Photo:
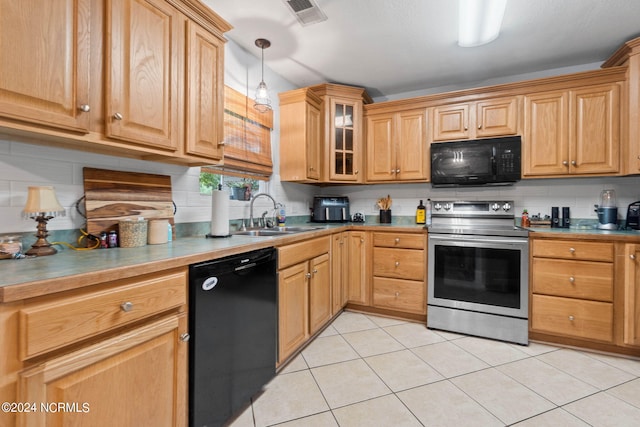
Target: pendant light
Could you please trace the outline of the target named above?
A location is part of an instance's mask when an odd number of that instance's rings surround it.
[[[258,112],[263,113],[270,111],[272,109],[271,105],[271,101],[269,97],[267,85],[264,81],[264,49],[269,48],[271,44],[269,40],[261,38],[255,40],[255,45],[261,48],[262,54],[262,59],[261,63],[262,67],[262,78],[256,90],[256,93],[254,107]]]

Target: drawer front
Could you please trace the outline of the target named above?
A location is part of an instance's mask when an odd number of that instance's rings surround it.
[[[551,295],[613,302],[613,264],[609,263],[582,261],[556,260],[544,258],[534,258],[532,265],[532,292]]]
[[[425,249],[426,243],[425,235],[419,234],[386,233],[376,232],[373,235],[373,246],[378,247],[402,248],[411,249]]]
[[[533,240],[533,245],[532,256],[537,257],[555,258],[596,261],[609,262],[613,262],[614,256],[614,248],[612,243],[577,241],[549,240]]]
[[[539,295],[532,295],[532,311],[531,328],[537,331],[608,342],[612,342],[613,336],[613,305],[609,303]]]
[[[278,268],[280,269],[297,264],[328,252],[330,251],[331,241],[331,236],[326,236],[284,246],[278,248]]]
[[[373,275],[377,276],[421,281],[425,280],[426,262],[424,254],[425,252],[421,250],[382,248],[375,247],[373,251],[373,258],[374,262],[373,269]]]
[[[187,268],[172,274],[160,274],[118,282],[115,287],[97,292],[88,292],[45,303],[25,307],[19,314],[20,344],[20,355],[22,360],[56,349],[75,342],[180,306],[186,304]]]
[[[426,286],[424,282],[409,281],[405,280],[375,277],[373,281],[373,305],[377,307],[391,309],[411,313],[426,314]]]

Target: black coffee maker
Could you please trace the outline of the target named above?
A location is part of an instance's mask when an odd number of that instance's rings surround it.
[[[626,218],[626,227],[630,229],[640,230],[640,200],[632,203],[628,206]]]

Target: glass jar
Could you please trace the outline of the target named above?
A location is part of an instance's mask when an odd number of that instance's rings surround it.
[[[0,235],[0,259],[10,258],[14,258],[18,254],[22,254],[22,240],[21,236],[17,235]]]

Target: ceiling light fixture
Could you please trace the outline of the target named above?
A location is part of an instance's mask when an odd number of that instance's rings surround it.
[[[503,18],[507,0],[459,0],[459,30],[458,45],[462,47],[474,47],[486,44],[494,40],[498,37]]]
[[[260,38],[255,40],[255,45],[261,48],[262,54],[262,58],[261,62],[262,68],[262,78],[257,88],[256,93],[254,107],[258,112],[263,113],[270,111],[272,109],[271,105],[271,101],[269,97],[267,85],[264,81],[264,49],[269,48],[271,44],[269,40]]]

